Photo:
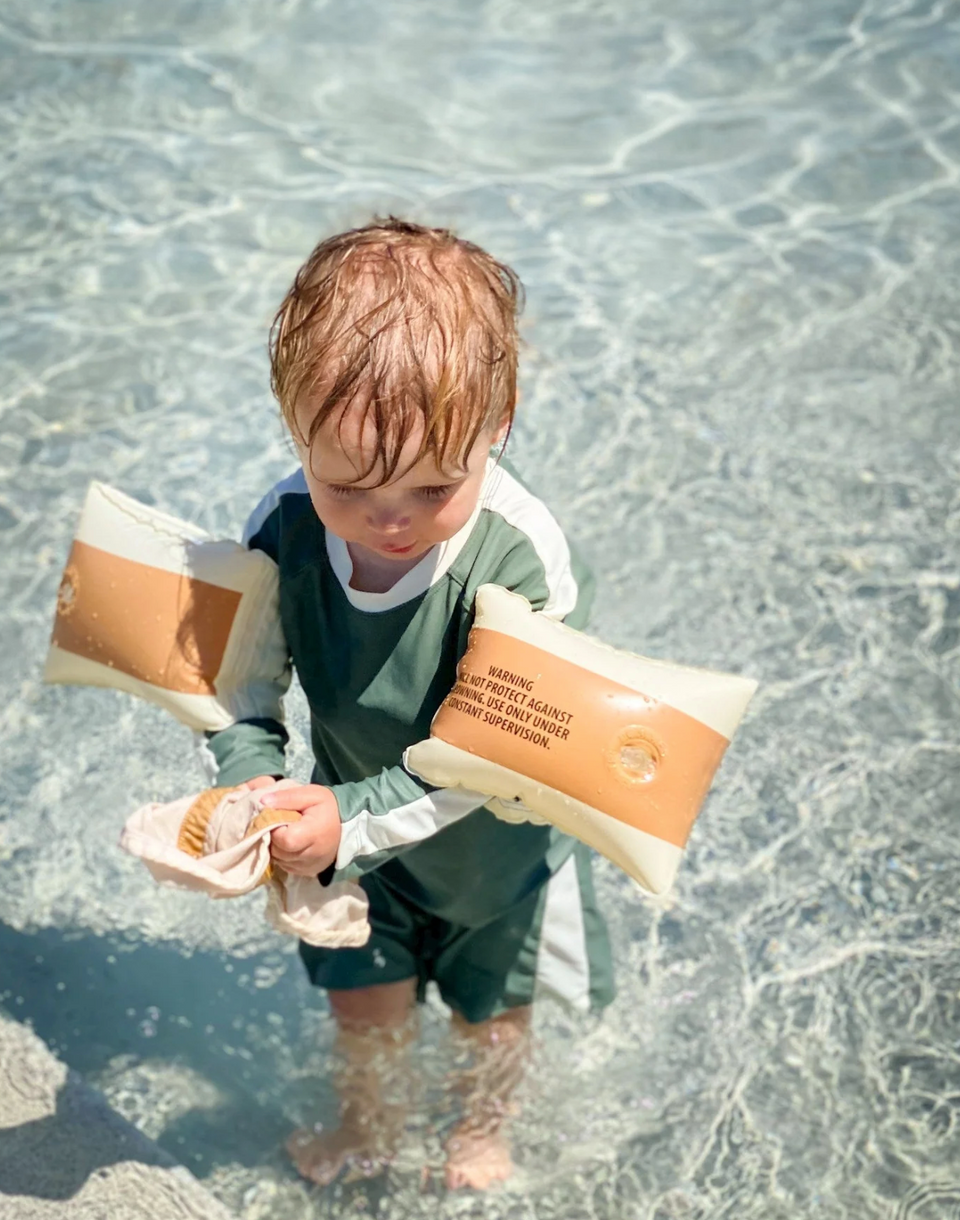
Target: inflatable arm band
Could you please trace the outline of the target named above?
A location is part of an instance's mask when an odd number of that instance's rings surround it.
[[[217,730],[274,706],[285,683],[286,655],[277,615],[277,569],[271,558],[233,542],[213,540],[206,533],[104,485],[94,482],[89,489],[59,591],[56,618],[44,674],[46,682],[116,687],[161,705],[194,729]]]
[[[458,681],[432,721],[430,739],[409,748],[404,759],[408,768],[431,784],[471,788],[495,797],[488,807],[505,821],[544,820],[579,838],[610,858],[647,890],[660,894],[670,889],[689,834],[725,750],[758,684],[751,679],[664,663],[619,651],[533,611],[526,599],[490,584],[477,593],[475,623],[458,670]]]

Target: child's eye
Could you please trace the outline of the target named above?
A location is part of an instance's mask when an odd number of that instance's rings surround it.
[[[455,489],[455,485],[427,486],[419,488],[418,491],[421,497],[428,500],[437,501],[447,498]]]
[[[349,485],[342,485],[331,484],[327,485],[327,492],[337,497],[345,498],[357,495],[362,490]]]

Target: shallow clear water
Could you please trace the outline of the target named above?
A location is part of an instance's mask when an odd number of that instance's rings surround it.
[[[926,0],[560,0],[276,2],[5,0],[0,4],[2,207],[0,302],[0,570],[2,581],[0,999],[246,1218],[377,1215],[644,1220],[941,1218],[960,1215],[960,744],[960,421],[957,350],[960,339],[960,7]],[[155,710],[109,692],[41,688],[39,678],[60,571],[87,480],[98,477],[215,531],[235,533],[260,493],[291,465],[267,390],[264,330],[295,267],[319,236],[366,219],[375,210],[451,225],[517,267],[528,288],[524,396],[512,456],[592,557],[602,583],[597,634],[650,655],[749,671],[764,684],[697,827],[673,900],[654,906],[608,864],[598,872],[615,939],[621,998],[597,1027],[542,1013],[538,1066],[516,1134],[521,1173],[513,1190],[488,1198],[448,1198],[419,1179],[417,1157],[438,1158],[436,1104],[413,1122],[406,1160],[385,1182],[321,1192],[297,1184],[277,1148],[290,1123],[333,1113],[324,1073],[330,1022],[285,943],[261,924],[257,901],[218,905],[156,888],[115,846],[122,819],[138,804],[200,784],[187,734]],[[421,1059],[437,1104],[443,1061],[443,1015],[429,1010]]]

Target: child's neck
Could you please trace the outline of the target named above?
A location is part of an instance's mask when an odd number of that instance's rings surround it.
[[[358,592],[377,593],[385,593],[391,590],[402,578],[425,558],[425,553],[406,559],[388,560],[357,544],[347,543],[347,547],[352,563],[352,574],[350,580],[350,587]]]

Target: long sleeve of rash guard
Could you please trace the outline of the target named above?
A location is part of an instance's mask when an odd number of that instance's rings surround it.
[[[270,775],[279,778],[285,775],[285,748],[288,738],[287,730],[279,719],[266,716],[240,721],[217,733],[207,734],[203,754],[212,782],[221,787],[233,787],[261,775]]]
[[[288,646],[284,637],[279,608],[277,603],[264,615],[254,644],[273,658],[272,671],[248,683],[237,700],[239,713],[235,723],[215,733],[207,733],[201,747],[201,758],[212,783],[224,787],[234,786],[261,775],[285,776],[285,748],[288,741],[282,702],[291,682],[292,672]],[[260,551],[277,565],[279,561],[279,507],[284,495],[300,486],[296,475],[279,484],[261,502],[247,523],[243,536],[243,545]]]
[[[488,798],[482,794],[462,789],[437,789],[427,785],[399,765],[383,769],[378,775],[360,781],[333,785],[332,790],[338,802],[342,824],[341,842],[336,864],[337,879],[353,878],[370,870],[437,833],[482,806]]]

